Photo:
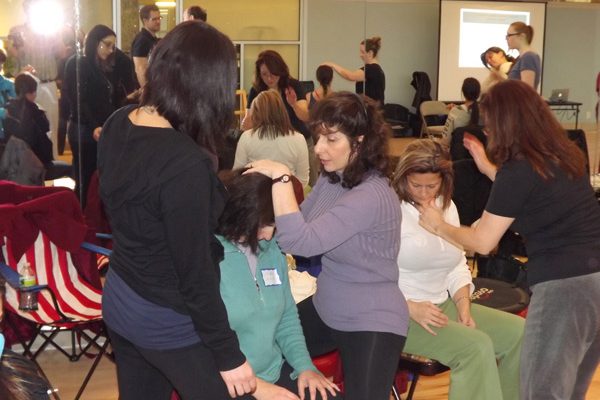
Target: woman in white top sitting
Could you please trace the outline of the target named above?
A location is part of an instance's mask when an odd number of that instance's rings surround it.
[[[479,126],[479,112],[478,101],[481,91],[481,87],[479,82],[476,78],[469,77],[464,80],[461,89],[464,100],[464,103],[458,106],[450,106],[452,107],[447,117],[444,129],[442,132],[443,137],[449,139],[453,131],[457,128],[468,126]]]
[[[471,304],[470,297],[474,289],[463,249],[429,232],[419,225],[419,212],[416,207],[421,204],[427,204],[434,200],[444,211],[444,219],[448,224],[459,225],[459,219],[456,207],[451,199],[453,183],[453,169],[447,150],[441,143],[429,139],[412,142],[401,157],[394,174],[393,185],[401,200],[402,219],[401,228],[401,244],[398,258],[399,272],[399,285],[407,300],[411,320],[404,351],[437,360],[451,369],[449,400],[474,399],[498,400],[519,399],[519,360],[524,320],[517,316],[476,304]]]
[[[508,73],[514,61],[514,58],[506,53],[502,48],[493,46],[489,48],[481,54],[481,60],[483,64],[490,72],[487,78],[481,83],[482,93],[484,93],[495,84],[501,81],[508,79]]]
[[[285,164],[304,186],[308,186],[309,176],[308,150],[306,141],[301,134],[293,130],[289,117],[280,94],[274,90],[266,90],[258,94],[251,104],[251,115],[253,128],[244,132],[239,139],[236,151],[233,169],[238,169],[256,160],[267,159]]]

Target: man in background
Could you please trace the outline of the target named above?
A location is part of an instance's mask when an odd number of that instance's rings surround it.
[[[207,15],[206,10],[205,10],[199,6],[191,6],[184,11],[183,20],[185,21],[196,20],[200,20],[204,22],[208,21],[207,20]]]
[[[148,64],[148,60],[150,52],[158,41],[156,34],[160,31],[161,25],[161,18],[159,10],[155,4],[146,5],[141,8],[139,13],[142,24],[142,29],[135,37],[132,43],[131,50],[131,55],[133,59],[137,81],[142,88],[146,82],[145,74]]]

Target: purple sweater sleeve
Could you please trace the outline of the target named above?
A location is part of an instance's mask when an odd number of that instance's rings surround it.
[[[377,208],[365,206],[374,199],[365,186],[360,185],[341,194],[338,185],[329,185],[321,181],[321,187],[317,188],[318,192],[311,193],[311,198],[307,199],[309,207],[303,207],[302,212],[297,212],[276,217],[277,237],[279,244],[284,251],[306,257],[322,254],[329,251],[343,243],[358,233],[367,230],[374,223]],[[333,203],[334,204],[325,211],[319,214],[319,210],[313,208]],[[310,213],[319,215],[307,223],[305,216]],[[313,202],[319,196],[321,201],[323,196],[330,198],[325,201]]]

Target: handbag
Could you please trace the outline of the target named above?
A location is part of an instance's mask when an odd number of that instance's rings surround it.
[[[528,291],[527,276],[527,264],[515,258],[515,257],[502,254],[497,254],[493,255],[487,256],[476,255],[476,263],[478,272],[477,276],[485,278],[494,279],[514,284]]]

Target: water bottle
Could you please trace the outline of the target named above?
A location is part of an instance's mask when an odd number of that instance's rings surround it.
[[[37,292],[20,291],[19,309],[23,311],[33,311],[38,309]],[[20,277],[20,286],[23,288],[34,286],[36,285],[36,278],[32,268],[29,262],[24,262],[21,267],[19,271]]]

